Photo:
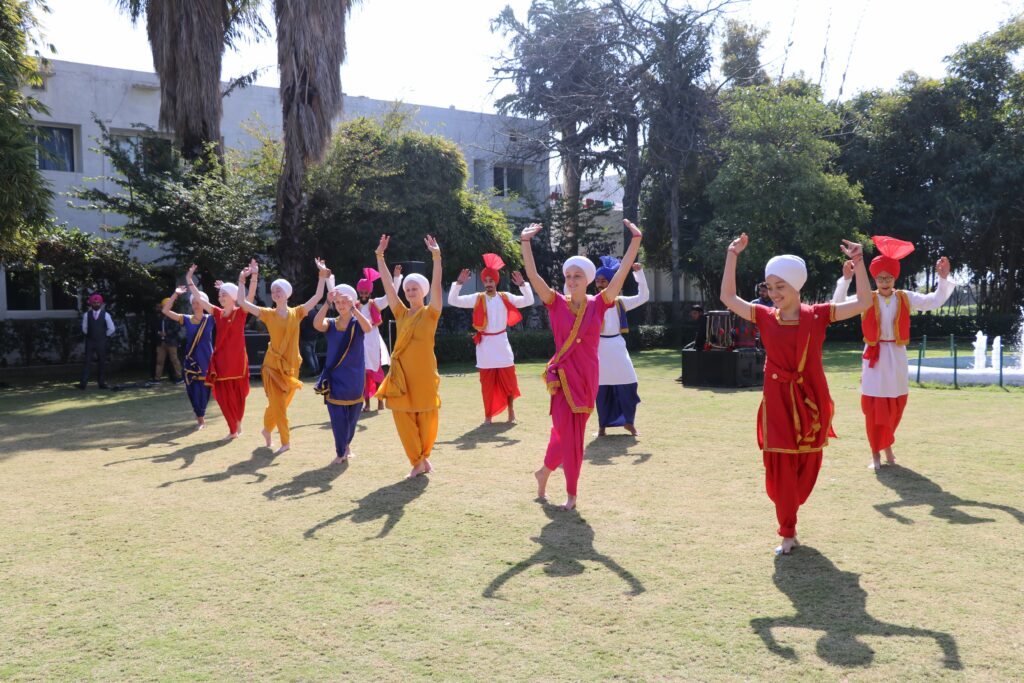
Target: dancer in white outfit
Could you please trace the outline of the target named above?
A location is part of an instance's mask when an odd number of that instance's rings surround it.
[[[908,366],[906,350],[910,335],[910,314],[914,311],[928,311],[941,307],[956,288],[948,278],[951,267],[947,257],[941,257],[935,265],[940,279],[936,291],[926,294],[893,288],[900,271],[899,260],[913,252],[914,247],[911,243],[884,236],[874,236],[873,240],[880,253],[869,266],[877,288],[872,294],[872,306],[862,314],[862,329],[865,345],[862,364],[861,401],[872,458],[869,469],[878,470],[881,465],[881,453],[885,451],[887,464],[896,464],[892,446],[909,395]],[[852,300],[847,294],[852,277],[852,263],[847,261],[833,296],[833,302],[840,303]]]
[[[599,436],[605,436],[607,427],[623,427],[634,436],[639,436],[635,423],[636,406],[641,402],[638,393],[638,380],[623,335],[628,332],[627,311],[635,309],[649,300],[649,290],[641,264],[635,263],[632,268],[638,287],[638,295],[617,297],[615,306],[605,311],[599,346],[599,388],[596,404],[599,420]],[[602,267],[597,270],[595,284],[598,293],[602,292],[619,266],[619,260],[610,256],[601,256]]]

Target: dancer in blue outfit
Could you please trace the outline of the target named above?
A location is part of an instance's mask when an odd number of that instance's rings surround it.
[[[177,288],[170,298],[165,301],[162,312],[167,317],[180,323],[186,330],[185,355],[182,364],[184,381],[187,394],[197,421],[197,431],[205,428],[205,415],[211,392],[210,387],[205,384],[206,377],[213,351],[213,337],[215,325],[210,315],[204,312],[203,302],[209,303],[208,295],[201,291],[191,297],[192,315],[187,317],[172,310],[177,297],[184,294],[188,291],[185,285]]]
[[[365,366],[364,335],[372,329],[372,324],[359,310],[355,304],[358,300],[356,289],[344,284],[332,288],[328,294],[328,303],[320,309],[314,321],[314,328],[327,334],[327,359],[314,391],[323,396],[330,418],[336,446],[336,456],[331,464],[340,464],[353,455],[350,446],[363,405],[363,390],[366,379]],[[336,318],[327,318],[327,314],[332,305],[337,314]]]

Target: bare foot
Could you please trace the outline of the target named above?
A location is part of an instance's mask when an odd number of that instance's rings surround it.
[[[576,496],[568,496],[566,501],[562,506],[566,511],[570,511],[576,508],[576,501],[577,500]]]
[[[507,423],[511,424],[516,424],[517,422],[516,416],[514,412],[510,408],[508,415]]]
[[[197,419],[197,426],[196,430],[198,431],[204,429],[206,426],[206,422],[204,416],[197,416],[196,421]]]
[[[384,405],[383,401],[378,400],[376,411],[380,411],[384,409]]]
[[[492,417],[486,417],[485,415],[485,419],[484,424],[492,424]]]
[[[365,401],[363,407],[363,411],[366,412],[370,411],[370,401],[366,400],[368,401]]]
[[[420,464],[412,468],[412,469],[406,478],[408,479],[412,479],[420,475],[425,471],[422,462]]]
[[[546,485],[552,470],[547,469],[546,466],[543,466],[533,474],[538,481],[538,492],[537,497],[541,499],[546,499]]]
[[[424,473],[433,473],[434,469],[432,465],[429,460],[430,459],[425,459],[423,462],[424,469]]]
[[[331,463],[332,466],[341,464],[347,461],[348,457],[347,455],[345,456],[337,456]]]
[[[625,424],[624,427],[631,435],[639,438],[640,434],[633,424]]]
[[[276,456],[280,455],[286,452],[290,449],[290,444],[282,444],[274,453],[275,457]]]
[[[776,555],[789,555],[795,546],[799,545],[799,544],[795,536],[790,538],[783,538],[782,544],[774,550]]]
[[[891,465],[896,465],[896,460],[893,451],[891,447],[885,449],[886,459],[886,464]]]
[[[868,468],[877,472],[881,466],[880,457],[880,453],[872,453],[872,461]]]
[[[600,427],[598,432],[597,435],[598,437],[602,437],[606,436],[606,431],[604,427]]]
[[[271,432],[265,430],[261,430],[261,434],[262,434],[265,440],[265,444],[268,449],[272,446]]]

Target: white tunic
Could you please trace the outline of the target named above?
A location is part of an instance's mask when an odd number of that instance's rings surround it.
[[[381,369],[383,365],[390,365],[390,356],[386,345],[379,331],[379,326],[373,326],[370,331],[364,335],[364,345],[365,369],[375,372]],[[366,305],[357,302],[358,309],[372,324],[372,318],[369,306],[370,301],[377,306],[378,311],[382,312],[388,308],[389,304],[387,295],[370,300]],[[403,276],[399,275],[395,280],[395,290],[400,290]]]
[[[598,351],[599,355],[599,385],[620,385],[637,383],[638,381],[625,341],[621,334],[618,307],[614,306],[605,312]],[[638,294],[634,296],[620,296],[619,299],[627,311],[638,307],[649,300],[649,290],[643,270],[632,273],[638,284]]]
[[[480,344],[476,346],[476,368],[481,369],[494,369],[514,366],[514,355],[507,337],[508,313],[500,295],[486,296],[487,324]],[[448,299],[449,305],[461,308],[473,309],[476,305],[478,294],[460,295],[462,286],[455,281],[451,286]],[[519,308],[529,307],[535,302],[530,284],[525,284],[521,288],[522,296],[505,293],[510,303]]]
[[[862,360],[862,379],[861,384],[862,394],[866,396],[893,398],[909,394],[909,373],[906,347],[884,341],[895,340],[895,319],[898,303],[895,293],[887,298],[879,295],[880,331],[879,356],[874,368],[870,368],[868,360]],[[929,311],[942,306],[955,289],[955,285],[947,279],[940,278],[937,289],[929,294],[925,294],[904,290],[909,300],[911,311]],[[839,278],[833,298],[834,304],[857,299],[847,295],[852,279]]]

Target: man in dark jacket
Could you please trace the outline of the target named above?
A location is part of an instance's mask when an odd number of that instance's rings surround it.
[[[85,350],[84,365],[81,380],[77,387],[82,391],[88,386],[89,369],[92,356],[96,356],[97,372],[97,381],[99,389],[108,389],[105,379],[105,368],[108,339],[115,333],[115,326],[109,313],[105,310],[103,297],[97,293],[93,293],[88,299],[89,309],[83,314],[81,327],[85,340]]]

